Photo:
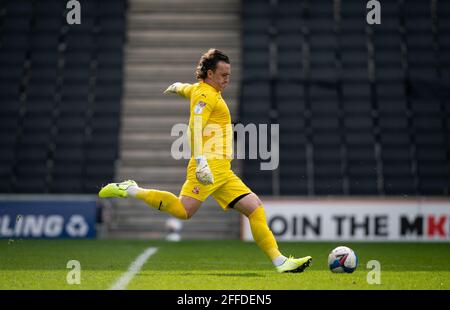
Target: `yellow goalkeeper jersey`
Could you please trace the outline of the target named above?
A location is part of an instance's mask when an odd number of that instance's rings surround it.
[[[200,82],[193,84],[182,84],[177,90],[178,94],[190,100],[190,118],[189,122],[190,142],[191,153],[193,157],[204,155],[208,159],[227,159],[231,161],[232,157],[232,153],[233,133],[231,125],[231,116],[227,105],[222,97],[220,92],[205,82]]]

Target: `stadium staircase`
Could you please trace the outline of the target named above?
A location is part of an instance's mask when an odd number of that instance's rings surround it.
[[[205,0],[164,0],[154,1],[130,0],[127,15],[127,37],[125,49],[124,84],[124,93],[120,139],[119,160],[116,170],[116,180],[122,180],[132,178],[144,187],[170,191],[178,195],[185,178],[187,160],[174,160],[171,155],[171,145],[178,137],[171,137],[171,128],[178,123],[188,124],[189,110],[188,102],[180,97],[163,95],[164,88],[176,81],[195,83],[194,71],[200,55],[211,47],[219,48],[229,55],[233,64],[231,85],[223,94],[230,107],[232,118],[236,119],[238,88],[240,76],[240,1],[236,0],[209,1]],[[167,232],[165,225],[169,215],[148,209],[145,204],[131,200],[113,201],[106,216],[108,224],[106,233],[108,237],[121,237],[162,238]],[[225,238],[235,238],[239,236],[239,215],[235,212],[224,213],[214,200],[208,200],[193,218],[183,223],[182,238],[202,239]]]

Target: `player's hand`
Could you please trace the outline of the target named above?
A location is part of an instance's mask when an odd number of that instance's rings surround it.
[[[214,178],[207,161],[205,157],[204,156],[200,156],[196,158],[197,167],[196,170],[196,177],[199,182],[205,185],[213,184],[214,182]]]
[[[178,88],[182,83],[178,82],[172,84],[162,93],[164,94],[168,94],[170,93],[177,94]]]

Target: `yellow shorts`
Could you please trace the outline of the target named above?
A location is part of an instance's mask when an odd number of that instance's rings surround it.
[[[208,160],[208,163],[213,174],[214,180],[214,184],[206,185],[201,184],[196,178],[195,170],[196,166],[195,160],[191,159],[187,168],[187,173],[186,180],[181,189],[180,195],[194,198],[203,202],[208,196],[212,195],[214,198],[224,210],[228,209],[231,202],[240,196],[248,194],[252,192],[243,182],[239,177],[237,177],[231,169],[230,161],[226,160]]]

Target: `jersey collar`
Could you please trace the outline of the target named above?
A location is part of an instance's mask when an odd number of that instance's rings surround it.
[[[203,81],[200,81],[200,85],[203,87],[209,88],[212,91],[216,93],[220,94],[220,91],[217,91],[214,87],[207,83]]]

